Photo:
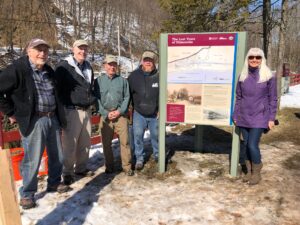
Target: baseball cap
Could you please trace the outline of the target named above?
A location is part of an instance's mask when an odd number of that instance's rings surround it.
[[[104,58],[104,63],[109,63],[116,62],[117,64],[117,60],[118,61],[116,56],[112,55],[106,55],[105,60]]]
[[[79,39],[81,40],[77,40],[73,43],[73,47],[78,47],[84,45],[89,46],[87,41],[85,40]]]
[[[42,39],[37,38],[33,38],[29,43],[27,49],[28,47],[28,49],[37,47],[39,45],[46,45],[49,49],[50,47],[50,46],[47,42]]]
[[[142,55],[142,60],[146,58],[149,58],[155,60],[156,58],[156,54],[154,52],[150,51],[145,51]]]

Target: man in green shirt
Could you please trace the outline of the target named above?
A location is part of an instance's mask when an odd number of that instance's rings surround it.
[[[106,173],[114,173],[114,158],[111,145],[114,133],[117,133],[119,137],[122,165],[124,172],[129,176],[135,175],[131,167],[131,153],[128,135],[128,118],[126,116],[130,99],[129,86],[127,80],[119,75],[116,74],[117,70],[117,57],[112,55],[106,55],[104,62],[104,67],[107,74],[97,78],[95,82],[95,95],[97,98],[97,110],[101,115],[100,127],[101,131],[104,155],[105,159]]]

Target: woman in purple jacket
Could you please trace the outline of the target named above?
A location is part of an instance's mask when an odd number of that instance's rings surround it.
[[[271,71],[266,64],[266,59],[262,50],[258,48],[251,48],[248,52],[246,57],[244,66],[238,81],[236,89],[236,99],[234,112],[233,115],[234,124],[239,127],[242,135],[241,147],[246,150],[245,157],[245,161],[247,168],[247,174],[242,181],[247,182],[252,185],[259,183],[261,179],[260,171],[261,171],[263,165],[261,159],[259,144],[261,136],[264,130],[273,128],[277,109],[277,99],[276,80]]]

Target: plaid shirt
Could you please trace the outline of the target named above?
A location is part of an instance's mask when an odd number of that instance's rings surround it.
[[[89,75],[88,77],[87,71],[87,69],[86,71],[87,67],[85,61],[81,64],[77,62],[75,58],[73,56],[74,61],[78,67],[81,71],[86,81],[90,82]]]
[[[31,62],[30,63],[31,67],[33,71],[33,77],[35,84],[37,92],[37,96],[38,102],[36,106],[36,111],[43,112],[54,112],[56,108],[56,102],[54,92],[54,87],[52,82],[49,78],[47,71],[41,71],[37,69],[35,65]]]

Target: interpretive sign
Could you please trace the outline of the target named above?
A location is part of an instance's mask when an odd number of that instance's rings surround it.
[[[167,63],[167,100],[166,119],[168,123],[176,122],[209,125],[232,125],[231,114],[233,107],[233,93],[235,81],[235,70],[237,42],[237,33],[208,33],[204,34],[168,34]]]

